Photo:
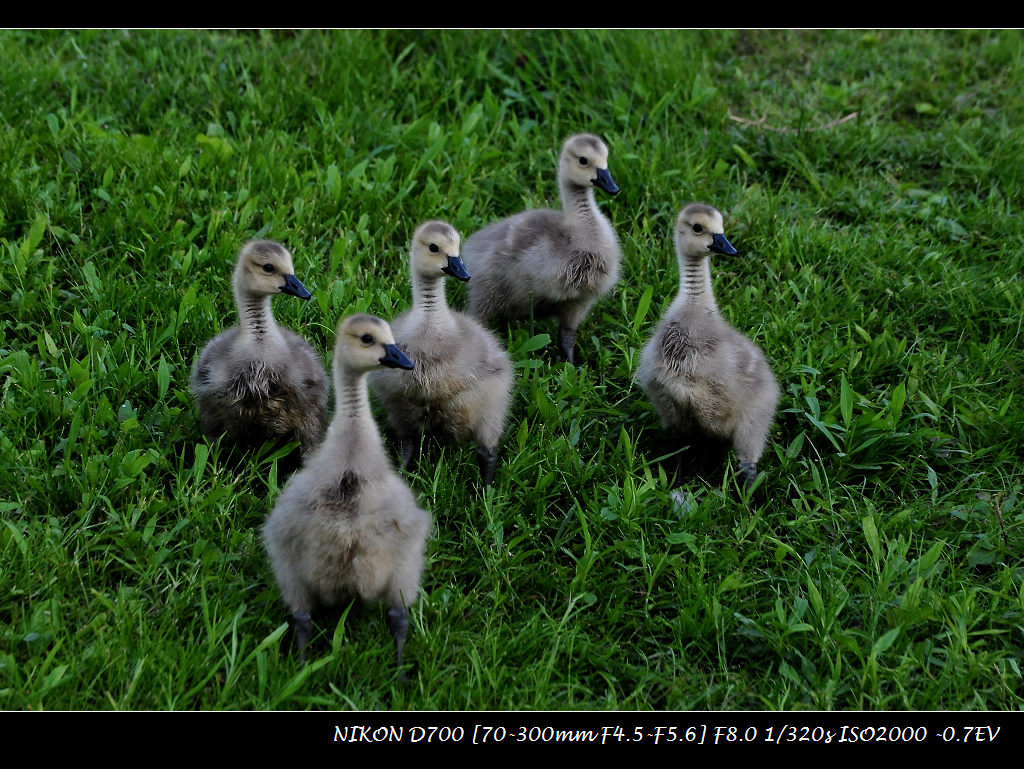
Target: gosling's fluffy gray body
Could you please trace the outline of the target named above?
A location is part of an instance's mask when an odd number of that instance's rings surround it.
[[[215,337],[204,347],[193,368],[191,386],[199,410],[203,432],[212,439],[226,432],[233,440],[252,443],[282,437],[300,440],[304,453],[310,451],[320,440],[327,421],[327,378],[319,356],[304,339],[276,323],[271,312],[270,297],[283,292],[309,300],[310,294],[295,277],[291,254],[281,245],[271,241],[251,241],[241,249],[233,278],[233,290],[240,323]]]
[[[383,402],[405,461],[409,461],[421,434],[437,430],[459,440],[473,439],[477,445],[483,483],[489,484],[493,479],[498,444],[505,426],[513,382],[511,360],[494,335],[469,316],[449,309],[445,295],[445,274],[465,281],[470,279],[459,257],[460,236],[447,222],[432,221],[419,226],[410,246],[410,269],[413,286],[413,308],[392,321],[396,342],[417,364],[412,372],[380,370],[369,375],[370,386]]]
[[[680,289],[643,352],[637,378],[660,415],[666,427],[684,433],[698,432],[731,442],[738,458],[740,470],[748,490],[756,476],[756,465],[763,452],[779,399],[779,387],[762,352],[754,343],[731,327],[719,314],[712,291],[709,261],[710,253],[736,254],[724,236],[721,212],[705,204],[690,204],[681,211],[676,222],[675,237],[680,273]]]
[[[463,258],[474,279],[469,284],[468,312],[483,321],[528,317],[532,309],[537,315],[557,315],[559,319],[559,345],[567,360],[574,362],[573,347],[577,329],[594,303],[614,286],[618,278],[622,255],[613,227],[595,203],[595,185],[614,195],[619,191],[608,171],[608,148],[599,137],[583,133],[566,139],[561,154],[557,173],[563,210],[539,209],[526,211],[491,224],[471,236],[463,245]]]
[[[388,323],[368,315],[353,315],[339,324],[333,362],[337,410],[322,444],[309,456],[281,493],[263,529],[263,536],[282,595],[291,611],[301,657],[312,630],[310,614],[317,607],[335,607],[355,597],[365,602],[385,601],[388,607],[388,624],[394,636],[399,663],[408,625],[406,610],[417,598],[424,561],[425,545],[431,525],[431,515],[420,508],[408,486],[391,466],[370,410],[365,374],[383,365],[410,368],[414,365],[396,347]]]

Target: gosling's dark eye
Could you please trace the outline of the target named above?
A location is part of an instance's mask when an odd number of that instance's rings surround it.
[[[262,267],[263,271],[267,273],[275,273],[275,267],[269,263],[265,263]]]
[[[693,232],[696,234],[701,234],[703,231],[703,227],[699,224],[694,224],[692,227]]]
[[[588,165],[589,160],[585,157],[580,157],[579,160],[580,165],[584,166]]]
[[[361,342],[368,345],[374,342],[374,339],[372,335],[368,333],[361,335]]]
[[[429,249],[431,253],[438,253],[440,250],[436,243],[430,243],[429,245]]]

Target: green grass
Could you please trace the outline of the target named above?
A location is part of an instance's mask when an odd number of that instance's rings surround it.
[[[1018,31],[749,32],[58,32],[0,31],[0,398],[0,709],[1020,709],[1024,703],[1024,532],[1022,450],[1024,123],[1022,36]],[[621,282],[579,329],[579,369],[538,348],[555,327],[545,318],[500,327],[519,372],[495,487],[481,492],[471,446],[434,446],[408,482],[436,519],[422,597],[413,609],[408,680],[397,679],[381,607],[352,608],[317,630],[305,668],[286,649],[285,614],[257,533],[285,479],[279,451],[242,454],[203,439],[187,387],[191,365],[204,342],[234,320],[229,274],[240,243],[257,235],[286,243],[313,302],[275,300],[274,313],[328,356],[339,317],[364,310],[389,318],[409,306],[405,243],[422,220],[444,217],[467,235],[500,215],[556,202],[555,161],[563,138],[584,129],[605,137],[620,195],[598,201],[617,229],[625,256]],[[680,206],[695,199],[721,207],[738,257],[713,261],[715,291],[724,315],[765,348],[784,391],[753,506],[743,505],[732,477],[735,458],[674,505],[659,460],[665,442],[654,411],[632,379],[641,348],[678,285],[670,228]]]

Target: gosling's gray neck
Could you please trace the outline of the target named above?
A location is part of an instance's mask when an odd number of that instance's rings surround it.
[[[240,323],[244,337],[254,345],[260,347],[277,348],[284,345],[284,340],[272,314],[270,296],[262,294],[252,294],[241,291],[236,291],[236,301]]]
[[[701,309],[711,312],[717,312],[717,306],[713,294],[709,258],[692,258],[684,257],[679,259],[680,279],[679,291],[672,305],[672,310],[697,310]]]
[[[413,284],[413,312],[418,322],[425,324],[424,328],[443,331],[452,324],[453,320],[446,300],[445,277],[434,278],[415,273],[412,278]]]
[[[337,365],[334,369],[336,404],[336,412],[324,443],[331,442],[330,461],[337,466],[351,467],[364,463],[371,464],[373,460],[383,455],[380,433],[371,411],[365,372],[359,373],[342,370]]]
[[[569,223],[578,227],[595,227],[601,216],[596,203],[594,188],[591,186],[581,187],[569,181],[563,181],[561,187],[561,196],[564,212]]]

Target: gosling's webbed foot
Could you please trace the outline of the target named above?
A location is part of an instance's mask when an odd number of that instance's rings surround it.
[[[400,606],[389,607],[387,614],[387,624],[394,638],[396,651],[396,664],[400,666],[401,664],[405,640],[407,636],[409,624],[407,614],[405,608]]]
[[[497,449],[493,447],[489,448],[485,447],[478,447],[477,452],[478,463],[480,468],[481,478],[484,486],[488,486],[492,484],[494,478],[496,467]]]
[[[294,612],[291,616],[291,623],[299,656],[300,662],[305,664],[305,649],[312,635],[312,627],[311,616],[309,612]]]

